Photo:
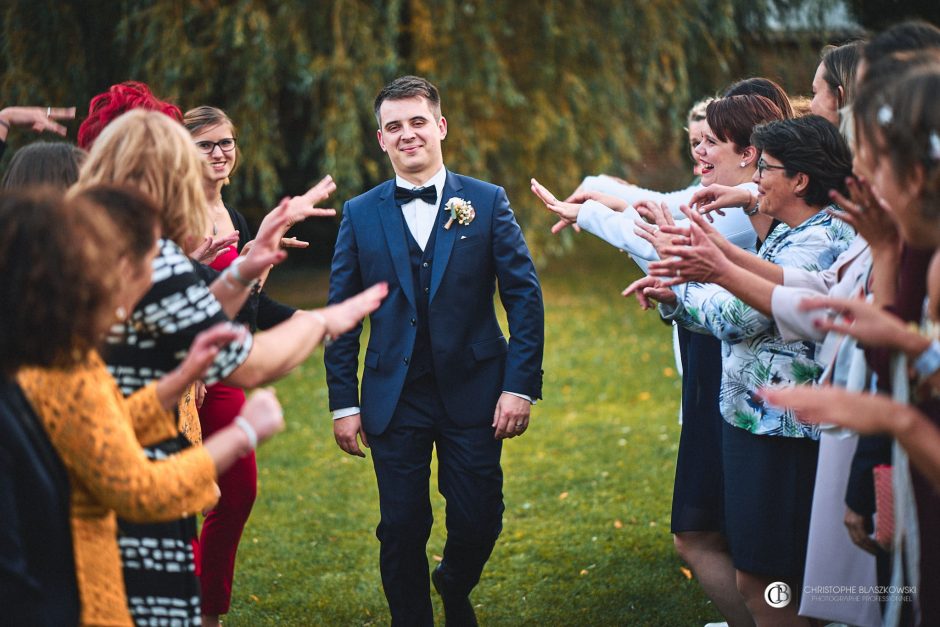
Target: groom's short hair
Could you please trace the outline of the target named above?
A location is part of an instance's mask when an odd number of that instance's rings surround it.
[[[434,85],[424,78],[411,75],[406,75],[395,79],[383,87],[377,96],[374,103],[374,111],[377,122],[381,127],[380,112],[381,104],[387,100],[399,100],[417,97],[422,97],[426,99],[437,120],[441,118],[441,98],[438,90]]]

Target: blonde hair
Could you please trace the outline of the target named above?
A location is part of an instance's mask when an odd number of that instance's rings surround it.
[[[193,249],[207,228],[206,199],[203,184],[203,172],[204,164],[184,127],[164,114],[140,109],[136,109],[123,114],[108,125],[95,141],[87,159],[81,169],[77,186],[80,189],[97,184],[131,185],[148,194],[158,207],[163,236],[175,242],[187,252]]]

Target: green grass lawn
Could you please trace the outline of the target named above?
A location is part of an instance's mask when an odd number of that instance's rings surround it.
[[[619,297],[619,291],[638,275],[630,259],[588,235],[579,235],[577,254],[553,262],[540,272],[546,304],[545,399],[534,408],[530,430],[522,437],[508,441],[503,448],[506,508],[503,533],[472,597],[483,625],[700,625],[719,618],[695,581],[687,578],[671,544],[669,517],[678,432],[677,416],[680,387],[673,360],[669,329],[654,315]],[[276,386],[289,424],[286,431],[259,451],[260,493],[240,546],[229,625],[383,625],[389,622],[378,569],[378,504],[372,462],[343,454],[333,440],[322,361],[318,354]],[[321,304],[325,300],[326,274],[284,275],[272,279],[271,291],[283,300],[305,305]],[[443,551],[444,502],[434,491],[435,526],[427,549],[430,563]],[[442,607],[434,594],[436,620],[443,625]]]

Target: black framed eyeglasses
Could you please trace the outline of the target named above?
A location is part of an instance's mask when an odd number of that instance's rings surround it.
[[[217,142],[214,142],[205,140],[194,142],[198,151],[204,154],[211,154],[217,145],[223,152],[228,153],[235,149],[236,145],[236,138],[224,138]]]
[[[786,166],[780,165],[771,165],[766,162],[762,156],[757,162],[757,169],[760,177],[762,178],[765,170],[787,170]]]

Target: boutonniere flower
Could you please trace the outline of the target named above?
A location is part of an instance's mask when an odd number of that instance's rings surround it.
[[[448,230],[455,220],[461,225],[469,225],[475,217],[475,211],[472,206],[471,202],[458,197],[452,197],[446,203],[444,209],[450,213],[450,217],[443,227]]]

